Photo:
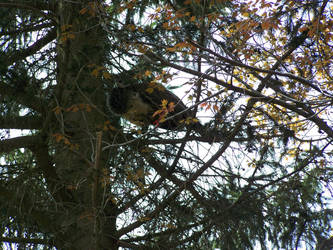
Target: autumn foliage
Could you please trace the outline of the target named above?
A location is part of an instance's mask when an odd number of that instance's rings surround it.
[[[311,248],[328,249],[332,246],[333,113],[333,4],[327,0],[305,1],[229,0],[111,1],[40,1],[0,0],[0,127],[1,131],[0,154],[0,241],[3,247],[58,249],[238,249],[272,248],[283,249]],[[115,86],[148,83],[147,94],[162,85],[179,97],[193,113],[193,117],[182,120],[178,131],[163,130],[158,126],[174,113],[177,103],[164,99],[153,113],[155,127],[139,127],[109,111],[106,104],[107,94]],[[201,124],[206,133],[197,133],[192,124]]]

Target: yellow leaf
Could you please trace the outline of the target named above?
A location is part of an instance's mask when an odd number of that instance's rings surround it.
[[[156,110],[152,116],[153,117],[154,117],[164,112],[163,110],[157,110],[157,112]]]
[[[137,27],[133,24],[128,25],[127,27],[130,31],[134,31],[136,28]]]
[[[67,111],[65,112],[75,112],[79,111],[79,107],[77,105],[73,105],[65,110]]]
[[[176,50],[176,48],[174,47],[169,47],[171,48],[167,48],[166,50],[171,52],[175,52]]]
[[[71,144],[69,140],[68,139],[64,137],[63,139],[64,143],[64,144],[69,145]]]
[[[188,43],[186,42],[182,42],[175,45],[177,46],[174,47],[181,48],[188,47]]]
[[[79,107],[75,105],[76,106],[73,106],[71,111],[74,112],[78,112],[79,111]]]
[[[53,109],[54,113],[58,115],[59,114],[61,113],[62,108],[59,106],[58,106]]]
[[[111,200],[112,203],[116,205],[118,202],[115,197],[111,196],[107,199],[110,200]]]
[[[68,30],[73,27],[71,26],[73,25],[66,24],[61,26],[61,31],[64,32],[67,30]]]
[[[88,104],[86,104],[85,108],[87,112],[91,112],[92,109],[90,105]]]
[[[152,219],[149,217],[142,217],[138,219],[140,220],[138,221],[143,221],[141,222],[145,221],[148,221]]]
[[[266,20],[267,21],[264,21],[261,25],[262,29],[265,30],[269,29],[271,26],[271,22],[270,22]]]
[[[170,102],[168,105],[168,110],[169,112],[173,112],[174,110],[175,105],[174,102]]]
[[[117,127],[116,129],[114,126],[110,125],[109,124],[107,128],[112,131],[117,131]]]
[[[71,32],[70,31],[67,35],[68,40],[69,39],[72,39],[72,41],[75,37],[75,35]]]
[[[166,107],[166,106],[168,102],[166,99],[163,99],[162,101],[162,105],[161,103],[162,107]]]
[[[75,185],[68,185],[65,187],[69,190],[76,190],[77,188],[77,186]]]
[[[168,29],[169,28],[169,24],[170,23],[166,22],[162,24],[162,26],[164,29]]]
[[[146,70],[144,74],[146,76],[151,76],[152,72],[148,70]]]
[[[306,26],[304,26],[300,28],[299,31],[300,32],[307,31],[305,30],[310,29]]]
[[[53,133],[53,137],[55,137],[56,142],[60,142],[62,139],[63,138],[65,137],[63,135],[59,133],[55,133],[54,135]]]
[[[98,77],[99,73],[99,69],[97,68],[95,68],[91,73],[92,76],[97,77]]]
[[[83,103],[81,103],[77,105],[80,110],[83,110],[84,109],[86,105]]]
[[[86,13],[88,9],[86,7],[82,9],[78,12],[81,14],[82,15]]]
[[[111,79],[111,74],[109,72],[105,71],[104,70],[102,74],[105,79]]]
[[[165,226],[170,229],[175,229],[176,227],[177,226],[170,224],[172,223],[169,223]]]
[[[145,90],[145,91],[150,94],[154,91],[154,90],[155,89],[150,87]]]

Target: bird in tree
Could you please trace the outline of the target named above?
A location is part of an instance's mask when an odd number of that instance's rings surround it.
[[[119,86],[112,89],[108,97],[108,105],[111,112],[126,119],[132,123],[142,127],[151,125],[152,124],[166,130],[181,130],[186,125],[190,124],[195,129],[203,126],[193,117],[194,115],[193,111],[189,110],[186,105],[182,102],[180,98],[167,89],[163,85],[156,83],[137,83],[126,86]]]

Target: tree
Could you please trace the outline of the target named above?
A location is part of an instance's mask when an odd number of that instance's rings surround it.
[[[25,1],[0,1],[1,62],[0,85],[1,109],[0,126],[2,130],[0,146],[1,157],[0,180],[1,241],[20,248],[69,249],[175,249],[179,248],[200,249],[252,249],[256,246],[295,249],[302,245],[321,248],[323,240],[329,242],[332,216],[328,194],[332,192],[332,147],[333,131],[331,118],[333,94],[332,83],[332,5],[327,1],[280,1],[274,4],[267,1],[116,1]],[[146,91],[151,92],[162,83],[181,98],[195,116],[181,120],[183,131],[168,131],[158,127],[140,128],[108,111],[106,101],[108,91],[124,83],[128,85],[144,83],[150,86]],[[173,114],[173,104],[165,100],[154,114],[159,125]],[[201,123],[210,133],[197,133],[190,125]],[[24,130],[22,136],[13,136],[13,129]]]

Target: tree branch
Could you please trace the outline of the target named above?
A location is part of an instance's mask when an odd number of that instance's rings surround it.
[[[41,99],[36,96],[33,96],[33,98],[29,95],[23,92],[19,92],[17,89],[10,86],[2,82],[1,84],[0,82],[0,98],[1,100],[1,95],[9,97],[11,99],[15,99],[15,101],[25,106],[41,113],[43,112],[43,107],[47,107],[47,103],[45,102]]]
[[[38,168],[42,170],[44,177],[45,177],[49,192],[53,195],[54,199],[58,202],[72,202],[73,198],[71,192],[62,185],[58,185],[61,181],[53,165],[52,157],[50,155],[47,144],[44,140],[40,139],[37,143],[29,146],[29,148],[35,156],[37,163]]]
[[[5,8],[9,8],[24,9],[28,10],[33,11],[40,14],[42,16],[44,16],[51,19],[55,19],[55,16],[52,14],[46,13],[43,11],[47,10],[50,11],[54,11],[56,7],[56,1],[48,1],[48,4],[46,4],[41,2],[37,3],[37,1],[31,1],[33,2],[29,2],[29,4],[23,4],[18,2],[4,3],[0,3],[0,7]]]
[[[38,40],[32,45],[25,49],[20,50],[13,54],[9,56],[7,60],[5,60],[5,65],[10,65],[17,61],[21,60],[36,53],[39,50],[45,46],[56,38],[56,30],[57,29],[53,28],[42,38]]]
[[[0,141],[0,153],[7,153],[13,150],[21,148],[28,148],[39,142],[40,142],[40,137],[35,135],[31,135],[27,136],[23,136],[14,138],[12,138]]]
[[[0,35],[3,36],[10,36],[19,34],[27,32],[40,31],[40,30],[45,28],[49,28],[53,26],[51,22],[47,22],[49,23],[44,23],[37,25],[29,25],[23,26],[23,28],[22,29],[12,30],[0,32]]]
[[[228,89],[242,94],[247,95],[263,102],[271,103],[279,105],[288,109],[310,120],[316,124],[321,130],[326,132],[329,137],[333,138],[333,130],[328,126],[326,122],[319,118],[312,110],[308,109],[304,110],[305,109],[300,108],[298,104],[293,105],[279,99],[263,95],[258,91],[254,90],[250,90],[232,85],[217,78],[204,73],[199,72],[195,70],[169,62],[163,58],[153,53],[149,52],[149,56],[148,60],[156,58],[155,59],[161,62],[160,64],[155,62],[158,65],[163,65],[168,66],[181,71],[187,73],[209,80]],[[262,83],[266,84],[264,83],[269,79],[264,78]]]
[[[49,245],[53,245],[50,240],[42,239],[28,239],[24,238],[10,237],[0,237],[0,242],[16,243],[31,244],[36,244]]]
[[[310,81],[301,77],[297,76],[293,74],[287,73],[269,69],[269,70],[259,68],[252,66],[247,65],[241,62],[230,59],[219,54],[215,52],[210,49],[203,47],[191,40],[187,40],[190,44],[200,49],[205,51],[214,56],[220,60],[225,62],[228,63],[233,66],[237,66],[243,68],[256,72],[267,73],[271,75],[275,75],[287,77],[289,78],[297,81],[311,87],[317,91],[321,93],[323,93],[327,95],[332,96],[332,95],[320,89],[319,87],[312,83],[314,81]],[[286,54],[290,55],[290,52]]]
[[[42,126],[42,121],[41,117],[28,115],[26,116],[22,116],[12,117],[8,116],[6,117],[0,116],[0,129],[30,129],[28,130],[35,129],[40,129]]]

